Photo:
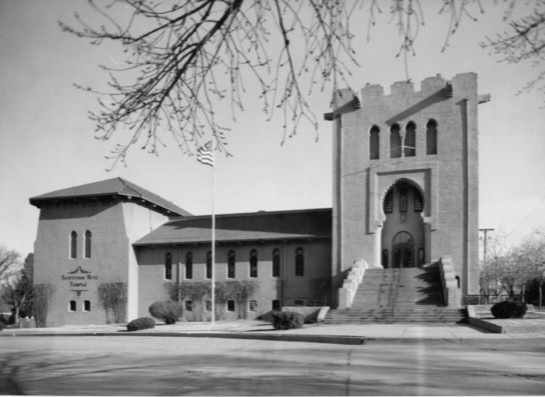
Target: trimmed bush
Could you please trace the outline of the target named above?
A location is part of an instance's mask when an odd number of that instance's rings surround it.
[[[286,311],[288,312],[277,312],[273,313],[273,324],[274,328],[279,329],[290,329],[299,328],[303,327],[304,323],[304,316],[300,313],[292,312]]]
[[[183,314],[183,305],[181,302],[167,301],[160,301],[152,304],[148,309],[151,316],[158,319],[163,320],[167,324],[172,324],[176,323]]]
[[[520,302],[513,302],[503,301],[505,302],[500,302],[492,306],[491,312],[494,317],[500,319],[519,318],[523,318],[527,311],[527,304]]]
[[[133,320],[127,324],[127,330],[130,331],[136,331],[146,329],[151,329],[155,327],[155,323],[154,319],[147,317],[143,317]]]

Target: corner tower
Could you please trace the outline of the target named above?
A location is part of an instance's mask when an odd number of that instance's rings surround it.
[[[347,89],[336,92],[334,98],[334,111],[325,115],[327,119],[333,121],[333,225],[332,254],[334,287],[340,288],[344,275],[356,260],[363,259],[369,264],[378,267],[409,267],[424,266],[444,256],[451,256],[463,296],[478,291],[478,104],[487,101],[490,97],[478,95],[476,73],[463,73],[448,81],[439,76],[427,78],[422,82],[420,91],[415,91],[412,82],[393,83],[388,96],[379,85],[366,85],[359,94]]]

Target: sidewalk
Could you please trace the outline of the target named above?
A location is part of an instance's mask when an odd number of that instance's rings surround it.
[[[301,341],[324,343],[359,344],[384,343],[437,343],[478,344],[508,340],[512,342],[518,341],[525,342],[535,340],[541,343],[545,342],[545,328],[539,332],[517,333],[494,333],[466,324],[334,324],[306,324],[303,328],[279,331],[274,329],[271,323],[251,320],[241,320],[229,322],[218,321],[214,324],[202,322],[179,322],[173,325],[157,324],[155,328],[127,333],[125,324],[74,326],[66,326],[51,328],[39,328],[5,329],[0,332],[0,336],[146,336],[193,337],[207,337],[268,340]]]

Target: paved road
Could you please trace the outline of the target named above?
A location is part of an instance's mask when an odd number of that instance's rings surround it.
[[[86,337],[71,336],[67,337],[0,337],[0,390],[5,394],[76,395],[433,395],[490,395],[545,394],[545,347],[532,345],[472,347],[452,344],[438,345],[366,345],[350,346],[342,345],[201,338],[118,336]]]

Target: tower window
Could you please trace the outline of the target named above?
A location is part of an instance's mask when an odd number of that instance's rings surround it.
[[[279,277],[280,275],[280,250],[277,248],[273,250],[272,263],[272,277]]]
[[[396,122],[390,129],[390,157],[393,158],[400,158],[402,154],[401,147],[402,142],[401,141],[400,128],[398,124]]]
[[[165,254],[164,273],[164,279],[167,280],[171,280],[173,279],[172,262],[172,255],[169,251]]]
[[[298,248],[296,251],[295,266],[295,275],[298,276],[304,276],[304,251],[302,248]]]
[[[371,129],[370,131],[369,142],[369,152],[370,160],[375,160],[380,158],[380,135],[379,137],[380,130],[378,126],[374,125]]]
[[[402,213],[406,213],[408,210],[408,194],[407,187],[402,185],[399,189],[399,212]]]
[[[431,119],[432,120],[429,120],[426,126],[427,155],[433,155],[437,154],[437,123],[435,120]]]
[[[254,278],[258,277],[258,271],[257,267],[258,261],[258,254],[256,250],[255,249],[251,251],[250,256],[250,278]]]
[[[188,279],[192,279],[193,277],[193,256],[191,252],[187,252],[186,256],[185,267],[185,278]]]
[[[92,238],[92,234],[88,229],[85,233],[84,255],[85,258],[91,258],[91,248]]]
[[[73,259],[77,258],[77,238],[78,236],[76,231],[72,231],[70,237],[70,258]]]
[[[416,124],[412,121],[407,124],[405,136],[404,141],[404,157],[411,157],[416,155]]]
[[[236,260],[235,255],[235,253],[232,249],[228,254],[227,273],[227,277],[230,278],[235,278],[236,274],[235,273]]]

